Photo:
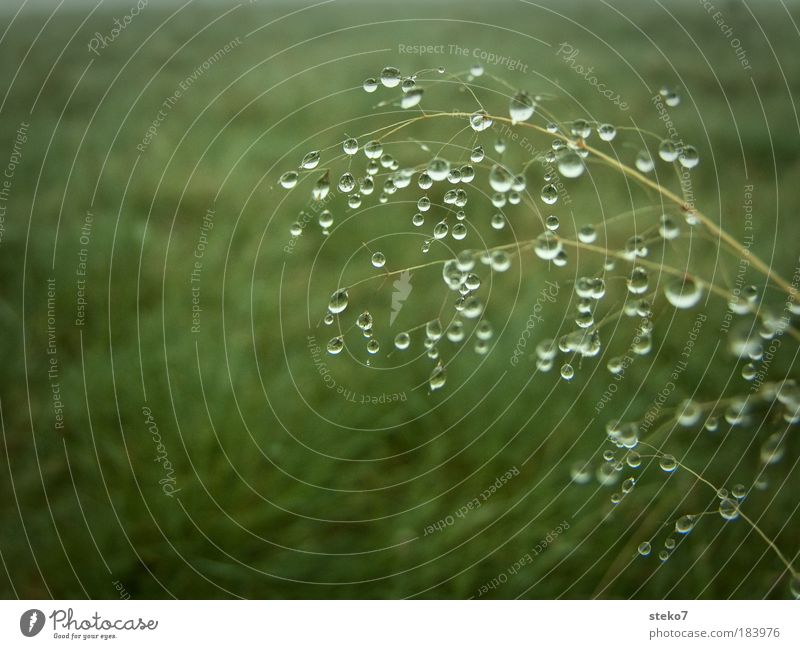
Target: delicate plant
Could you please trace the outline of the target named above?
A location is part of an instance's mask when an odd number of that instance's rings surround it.
[[[426,69],[405,77],[392,66],[362,84],[366,93],[390,92],[373,117],[385,123],[303,156],[298,167],[284,172],[278,180],[282,188],[308,192],[310,204],[318,214],[321,238],[336,235],[337,213],[374,221],[382,209],[393,208],[386,228],[398,229],[396,218],[405,219],[406,232],[421,233],[422,244],[403,248],[410,258],[394,258],[371,244],[353,254],[320,319],[333,330],[326,348],[330,355],[365,349],[368,364],[391,354],[421,352],[430,393],[447,389],[450,352],[468,346],[482,356],[497,346],[487,286],[515,265],[536,261],[570,291],[560,291],[558,301],[568,312],[555,336],[540,336],[530,360],[533,373],[559,372],[562,381],[571,382],[586,364],[604,363],[611,381],[594,414],[603,412],[620,379],[638,359],[652,354],[656,328],[674,310],[696,312],[695,330],[703,327],[712,300],[725,306],[730,353],[741,366],[742,383],[731,396],[679,400],[676,388],[685,365],[678,361],[664,390],[660,384],[650,409],[638,419],[610,420],[605,427],[606,447],[599,462],[577,462],[570,470],[574,483],[615,486],[610,502],[619,504],[636,486],[645,467],[654,464],[663,472],[686,471],[713,494],[712,504],[701,511],[677,511],[665,526],[674,528],[657,555],[664,562],[678,544],[707,514],[746,521],[787,568],[792,594],[800,597],[800,578],[792,562],[744,509],[749,490],[765,486],[767,470],[783,458],[788,430],[800,421],[800,388],[790,376],[768,381],[766,357],[775,341],[800,338],[790,319],[800,313],[796,281],[790,282],[695,205],[692,178],[701,156],[694,146],[641,129],[584,119],[559,120],[548,110],[554,98],[517,90],[477,65],[462,74]],[[668,453],[675,431],[749,427],[757,424],[759,466],[751,486],[714,484],[685,458]],[[411,291],[412,272],[416,291],[430,296],[436,284],[421,278],[440,276],[444,293],[440,309],[397,332],[391,331]],[[393,287],[389,316],[378,319],[365,305],[374,285],[388,280]],[[734,265],[749,268],[760,277],[757,284],[745,284],[743,272],[731,283],[719,269]],[[435,109],[429,99],[438,92],[444,106],[455,95],[462,109]],[[661,91],[666,106],[677,107],[681,97],[672,89]],[[639,542],[636,553],[646,557],[653,552],[652,539]],[[308,236],[299,220],[291,226],[292,236]],[[620,187],[626,194],[626,209],[618,209]],[[505,232],[508,240],[495,245],[487,242]],[[691,353],[692,329],[682,335]],[[434,126],[435,138],[416,133]]]

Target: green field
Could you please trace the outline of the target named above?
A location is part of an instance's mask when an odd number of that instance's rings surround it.
[[[408,355],[390,351],[394,335],[437,316],[447,295],[438,265],[414,270],[407,300],[390,326],[392,281],[369,265],[370,252],[384,251],[389,272],[448,257],[442,245],[422,255],[423,232],[409,224],[419,192],[414,184],[379,206],[377,190],[355,211],[338,195],[328,205],[337,219],[330,237],[322,236],[309,192],[314,175],[287,193],[277,180],[313,148],[338,157],[340,142],[418,113],[378,103],[400,92],[364,93],[361,82],[391,65],[405,73],[444,66],[448,75],[420,74],[425,112],[477,109],[467,91],[437,80],[482,62],[486,73],[474,81],[489,113],[507,116],[509,88],[526,89],[564,124],[579,119],[616,124],[626,139],[616,152],[631,165],[639,147],[635,127],[668,136],[652,100],[663,85],[679,90],[681,104],[668,110],[679,134],[699,150],[702,162],[691,174],[694,203],[790,281],[797,266],[800,156],[798,111],[800,9],[796,4],[719,2],[720,20],[696,2],[453,2],[388,3],[336,1],[313,6],[294,2],[150,4],[112,39],[112,28],[136,4],[66,4],[51,14],[51,4],[0,13],[2,65],[0,227],[2,362],[0,393],[3,441],[0,468],[0,593],[6,598],[405,598],[696,598],[791,598],[787,567],[764,536],[797,568],[800,549],[799,437],[774,408],[755,409],[750,425],[703,431],[702,426],[659,429],[657,442],[691,469],[665,473],[645,450],[635,489],[615,506],[609,498],[621,488],[571,480],[574,463],[602,464],[607,419],[642,419],[674,372],[698,315],[656,303],[653,348],[615,381],[605,363],[630,341],[630,325],[611,326],[603,356],[582,359],[571,382],[536,370],[531,345],[516,366],[509,361],[546,282],[558,282],[558,301],[545,303],[531,340],[569,332],[575,278],[602,270],[602,260],[578,255],[563,269],[520,253],[506,273],[482,273],[482,291],[495,332],[487,355],[441,341],[449,379],[442,390],[427,389],[432,364],[417,337]],[[567,230],[608,220],[607,239],[618,245],[634,232],[650,231],[663,209],[657,193],[629,185],[621,174],[600,166],[551,209]],[[729,347],[725,300],[712,295],[691,356],[665,406],[690,398],[710,404],[751,392]],[[405,167],[437,152],[463,157],[474,139],[464,118],[422,120],[386,145]],[[321,323],[331,291],[374,275],[351,293],[343,329],[365,308],[373,314],[382,352],[371,358],[357,330],[347,332],[348,352],[332,357],[323,350],[333,331]],[[654,262],[684,266],[729,288],[737,283],[737,260],[702,235],[680,239]],[[488,247],[512,242],[511,232],[488,227],[493,208],[477,193],[467,208]],[[747,486],[741,517],[727,522],[716,512],[719,499],[692,471],[719,487]],[[497,125],[477,136],[491,158],[498,134],[507,140],[503,161],[520,168],[529,150]],[[769,382],[796,376],[797,342],[787,335],[765,374]],[[507,209],[516,238],[527,241],[543,230],[524,203]],[[625,292],[625,263],[608,273],[609,309]],[[779,460],[764,468],[762,446],[771,435],[785,431]],[[548,213],[538,197],[543,173],[534,164],[526,171],[533,202]],[[703,512],[690,535],[670,535],[678,517]],[[758,309],[781,313],[781,292],[766,287]],[[628,105],[624,111],[586,79],[590,73]],[[299,238],[289,233],[304,209],[311,219]],[[522,131],[539,151],[554,138]],[[750,267],[744,281],[764,288],[765,278]],[[678,543],[663,563],[657,555],[674,536]],[[608,403],[596,408],[611,382],[619,387]],[[643,541],[653,544],[650,556],[636,555]],[[681,188],[667,173],[662,181],[676,192]]]

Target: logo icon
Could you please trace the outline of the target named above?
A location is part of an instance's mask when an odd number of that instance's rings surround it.
[[[412,290],[411,279],[411,274],[408,270],[404,270],[398,279],[393,282],[393,288],[390,318],[390,326],[392,326],[404,303],[409,296]]]
[[[45,623],[45,615],[41,610],[35,609],[30,609],[22,614],[20,618],[20,629],[23,635],[27,637],[32,637],[37,635],[42,629]]]

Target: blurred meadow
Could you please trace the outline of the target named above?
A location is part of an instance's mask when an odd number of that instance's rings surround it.
[[[392,282],[370,266],[370,250],[382,250],[392,271],[445,256],[419,253],[422,236],[409,225],[418,191],[355,217],[339,196],[331,203],[337,227],[326,240],[314,218],[296,238],[289,228],[309,206],[309,181],[286,193],[277,180],[307,153],[404,118],[397,106],[376,106],[391,94],[365,94],[360,84],[389,64],[406,73],[440,66],[461,73],[477,62],[515,88],[526,89],[562,120],[589,119],[666,134],[652,100],[663,85],[678,89],[683,101],[669,112],[681,136],[699,150],[702,163],[692,171],[694,202],[738,238],[745,237],[745,187],[753,185],[754,252],[790,279],[797,263],[800,157],[797,109],[800,7],[795,3],[720,2],[717,8],[747,51],[748,71],[712,15],[698,2],[359,2],[149,3],[108,43],[114,24],[136,3],[5,3],[0,13],[1,163],[16,162],[1,204],[2,330],[0,506],[0,592],[4,597],[179,598],[587,598],[790,597],[786,567],[746,521],[704,515],[663,562],[658,559],[679,516],[715,508],[716,495],[688,471],[663,472],[653,461],[638,469],[636,489],[615,506],[611,487],[573,482],[573,465],[602,458],[607,419],[642,417],[673,370],[698,314],[659,307],[652,352],[629,367],[615,397],[598,412],[595,407],[612,379],[602,358],[584,359],[571,382],[535,370],[535,358],[509,363],[541,290],[554,280],[567,301],[577,268],[554,269],[527,254],[483,286],[496,333],[486,356],[441,343],[449,363],[447,386],[429,391],[430,360],[389,354],[395,333],[435,317],[445,294],[439,269],[413,271],[409,295],[391,326]],[[671,431],[663,441],[671,453],[718,485],[746,484],[743,509],[791,561],[800,550],[796,430],[786,441],[783,459],[761,474],[760,445],[775,429],[767,415],[749,428]],[[720,331],[727,304],[714,298],[703,304],[707,319],[669,406],[696,394],[701,402],[749,391]],[[563,222],[583,224],[659,201],[605,168],[589,183],[569,185],[572,207],[553,206]],[[324,351],[332,331],[320,322],[333,289],[376,274],[352,294],[348,317],[370,308],[383,351],[371,359],[360,346],[334,357]],[[736,259],[721,259],[713,242],[697,239],[694,263],[729,286],[736,275]],[[630,106],[621,111],[556,53],[563,42]],[[419,141],[446,142],[465,125],[429,120],[412,131]],[[422,100],[423,110],[475,109],[455,87]],[[770,381],[796,375],[796,343],[785,342],[769,369]],[[569,310],[548,302],[533,337],[555,336]],[[508,208],[516,238],[529,239],[542,230],[521,205]],[[509,232],[489,229],[489,207],[480,212],[487,246],[509,242]],[[489,112],[507,115],[508,97],[490,93]],[[520,165],[526,151],[509,141],[504,159]],[[538,202],[541,173],[529,169],[529,188]],[[419,159],[419,146],[405,142],[396,150]],[[512,69],[489,61],[488,55],[521,62]],[[479,134],[488,154],[499,132]],[[652,542],[651,556],[636,555],[642,541]],[[780,296],[767,290],[764,300],[780,309]],[[541,149],[550,139],[530,136]],[[764,278],[748,271],[748,284]]]

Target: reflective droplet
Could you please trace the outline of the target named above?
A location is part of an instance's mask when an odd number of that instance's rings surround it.
[[[301,167],[304,169],[311,170],[318,166],[320,159],[320,151],[311,151],[304,156],[301,162]]]
[[[429,385],[432,392],[440,389],[446,384],[446,370],[440,361],[433,370],[429,378]]]
[[[385,255],[381,252],[376,252],[371,256],[371,261],[372,265],[376,268],[381,268],[385,265],[386,261]]]
[[[371,140],[364,145],[363,150],[367,158],[372,159],[376,159],[380,158],[383,152],[383,145],[379,141],[375,140]]]
[[[410,345],[410,335],[406,332],[399,332],[395,337],[394,343],[396,348],[399,350],[406,350]]]
[[[428,174],[433,181],[438,182],[445,180],[450,172],[450,164],[448,161],[441,158],[434,158],[427,164],[427,170]]]
[[[558,191],[554,184],[546,184],[542,189],[540,195],[541,200],[545,203],[549,205],[555,204],[558,199]]]
[[[566,149],[558,155],[558,170],[562,177],[569,178],[576,178],[582,175],[585,169],[583,159],[575,151]]]
[[[686,309],[696,306],[702,297],[703,292],[701,286],[690,277],[686,276],[683,278],[678,278],[667,283],[665,287],[665,296],[670,303],[677,308]]]
[[[738,501],[728,498],[722,498],[719,505],[719,512],[723,519],[728,521],[735,520],[739,515],[739,508]]]
[[[687,514],[682,516],[678,518],[675,524],[675,532],[682,534],[687,534],[692,531],[696,523],[696,517],[692,515]]]
[[[669,473],[674,472],[678,465],[676,458],[672,455],[666,454],[660,457],[659,461],[659,465],[662,470]]]
[[[651,544],[648,542],[642,542],[638,547],[638,553],[643,556],[648,556],[651,552]]]
[[[699,162],[699,154],[694,146],[686,146],[681,149],[678,159],[681,165],[685,168],[690,169],[696,167]]]
[[[497,192],[504,193],[510,190],[513,182],[513,177],[511,173],[501,165],[495,164],[490,169],[488,177],[489,183],[492,189]]]
[[[337,355],[343,350],[344,346],[343,338],[340,336],[334,336],[327,344],[327,350],[329,354],[333,355]]]
[[[481,110],[474,113],[470,116],[469,122],[472,129],[477,132],[483,131],[491,127],[494,122],[484,110]]]
[[[343,173],[338,182],[338,187],[340,191],[344,193],[348,193],[352,191],[355,187],[356,183],[355,179],[350,172]]]
[[[567,363],[564,363],[560,370],[561,377],[565,380],[570,381],[574,376],[574,370],[571,364]]]
[[[608,142],[613,140],[616,136],[616,129],[613,125],[605,123],[599,126],[597,130],[599,136],[601,140]]]
[[[358,141],[354,138],[347,138],[343,143],[343,151],[348,155],[353,155],[357,153],[358,149]]]
[[[509,113],[513,123],[523,122],[529,119],[533,114],[535,109],[533,100],[528,93],[524,91],[520,91],[513,96],[510,102]]]
[[[367,78],[363,83],[363,88],[366,92],[371,93],[375,91],[378,86],[378,81],[374,78]]]
[[[299,177],[298,173],[295,171],[287,171],[281,175],[280,179],[280,183],[283,188],[287,189],[291,189],[297,184]]]
[[[380,80],[383,85],[388,88],[393,88],[398,86],[401,80],[400,71],[396,68],[387,66],[381,71]]]
[[[484,159],[485,155],[484,148],[480,145],[478,145],[473,148],[470,157],[471,162],[476,163],[480,163]]]

